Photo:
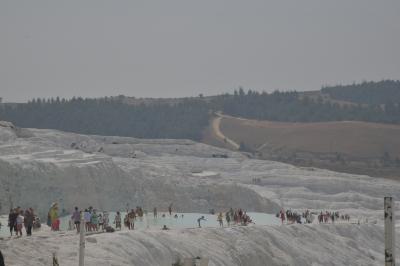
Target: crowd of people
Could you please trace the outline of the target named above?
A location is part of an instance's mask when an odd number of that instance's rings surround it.
[[[77,207],[75,207],[70,219],[69,224],[69,229],[72,230],[75,228],[78,234],[80,232],[81,224],[81,219],[83,219],[86,231],[91,232],[107,231],[111,230],[109,223],[109,213],[106,211],[100,212],[91,206],[82,211]]]
[[[109,212],[105,211],[99,212],[91,206],[81,211],[78,207],[75,207],[70,217],[68,227],[69,230],[75,230],[79,234],[81,227],[81,219],[83,219],[86,232],[110,231],[114,231],[110,224]],[[23,211],[20,207],[10,210],[9,219],[9,224],[11,236],[15,230],[16,236],[22,236],[22,229],[24,225],[28,236],[32,234],[32,228],[36,227],[40,227],[40,220],[34,213],[32,208]],[[113,222],[116,230],[121,230],[123,225],[129,230],[135,230],[135,222],[138,218],[142,222],[143,216],[148,213],[141,207],[137,205],[136,209],[127,210],[125,215],[122,220],[121,212],[118,211],[115,216]],[[241,209],[235,209],[231,208],[226,213],[220,212],[217,215],[217,220],[220,226],[224,227],[224,219],[226,222],[227,226],[234,225],[247,225],[253,222],[246,212]],[[51,229],[53,231],[59,231],[61,222],[60,220],[58,203],[51,204],[47,217],[47,224]],[[180,217],[183,218],[183,213],[179,217],[176,212],[173,216],[172,209],[172,203],[168,207],[167,213],[162,213],[163,219],[168,214],[176,219]],[[197,219],[198,227],[201,227],[201,221],[207,221],[203,215]],[[153,210],[153,215],[154,219],[158,219],[158,212],[156,206]],[[170,229],[165,225],[160,229],[165,230]]]
[[[322,210],[318,216],[318,222],[321,223],[326,223],[330,222],[333,223],[338,220],[346,221],[349,222],[350,220],[350,215],[346,214],[339,214],[339,212],[338,211],[334,212],[330,212],[326,211],[325,213],[322,212]]]
[[[284,210],[281,210],[278,216],[278,213],[277,216],[278,217],[281,219],[282,225],[286,219],[288,224],[297,223],[301,223],[301,215],[296,212],[291,210],[287,210],[285,213]]]
[[[225,213],[225,219],[228,227],[232,224],[239,225],[243,225],[245,226],[253,222],[249,215],[247,215],[247,212],[241,209],[237,209],[229,208],[231,209],[226,212]],[[219,223],[220,227],[223,227],[223,217],[224,215],[221,211],[218,215],[217,220]]]
[[[69,221],[69,230],[76,230],[78,234],[81,228],[81,220],[83,219],[86,232],[96,232],[103,231],[112,232],[115,230],[121,230],[123,225],[129,230],[135,230],[135,220],[142,221],[143,217],[148,212],[138,205],[135,209],[127,210],[125,215],[122,220],[121,212],[117,212],[113,220],[114,228],[110,224],[110,219],[108,211],[98,211],[91,206],[83,210],[79,210],[79,208],[75,206]],[[337,211],[332,212],[324,211],[318,212],[307,210],[302,213],[290,210],[282,210],[276,216],[281,219],[282,224],[307,223],[313,223],[316,217],[319,223],[333,223],[338,220],[346,221],[350,221],[350,216],[347,214],[341,214]],[[14,233],[19,237],[23,235],[22,230],[25,226],[26,235],[30,236],[33,229],[40,227],[40,219],[35,214],[32,208],[23,210],[19,207],[10,210],[8,226],[10,227],[10,231],[11,237]],[[217,213],[217,220],[220,227],[224,227],[224,222],[226,222],[226,226],[237,225],[247,225],[254,222],[246,212],[240,208],[236,209],[231,208],[227,211]],[[60,220],[57,203],[53,203],[49,210],[47,223],[53,232],[60,230]],[[169,204],[167,213],[162,213],[163,219],[168,213],[171,217],[178,218],[178,213],[172,214],[172,204]],[[204,215],[196,219],[199,229],[203,221],[207,221]],[[153,210],[153,215],[154,219],[158,219],[158,212],[156,206]],[[165,224],[161,229],[164,230],[170,230]],[[184,214],[181,214],[180,218],[184,218]]]
[[[282,209],[276,216],[281,219],[281,223],[284,224],[287,220],[286,224],[300,223],[298,224],[305,223],[312,223],[317,216],[319,223],[333,223],[338,220],[350,222],[350,215],[346,214],[341,214],[337,211],[331,212],[326,211],[314,212],[307,210],[301,214],[291,210],[286,210],[286,212]]]
[[[134,230],[135,222],[136,218],[139,218],[141,221],[143,218],[144,212],[142,207],[137,206],[136,209],[137,210],[132,209],[128,212],[127,210],[127,213],[124,218],[124,225],[130,230]],[[155,211],[156,213],[156,208]]]
[[[21,237],[23,234],[23,228],[25,228],[26,233],[27,237],[32,235],[32,230],[40,227],[40,221],[39,217],[36,216],[33,209],[29,208],[24,211],[21,207],[16,207],[18,208],[10,209],[10,210],[8,218],[8,226],[10,230],[10,234],[12,237],[14,232],[17,237]]]
[[[99,211],[90,206],[83,211],[83,214],[76,206],[71,216],[69,229],[73,229],[74,226],[77,232],[81,231],[80,230],[81,216],[82,213],[85,225],[85,229],[89,232],[107,231],[111,231],[115,230],[111,227],[109,213],[106,211]],[[115,225],[115,229],[121,230],[123,225],[129,230],[134,230],[135,226],[135,222],[138,218],[141,222],[145,213],[142,207],[138,206],[137,205],[136,209],[127,210],[125,215],[123,219],[120,211],[116,212],[113,223]],[[158,209],[154,208],[154,217],[157,218],[157,210]],[[169,208],[169,212],[172,213],[172,204]],[[165,214],[162,215],[165,217]]]
[[[110,227],[109,222],[109,216],[108,212],[98,212],[90,206],[83,213],[86,231],[107,231],[107,227]],[[121,230],[123,225],[129,230],[134,230],[136,220],[143,221],[143,216],[148,213],[141,207],[137,205],[136,209],[127,210],[123,220],[120,210],[116,214],[113,222],[116,230]],[[241,209],[235,209],[231,208],[226,213],[220,212],[217,216],[217,220],[220,226],[224,227],[224,217],[228,226],[233,225],[247,225],[253,222],[247,213]],[[75,210],[72,214],[70,224],[70,230],[74,225],[77,232],[79,232],[80,222],[80,212],[76,206]],[[170,204],[167,213],[162,213],[161,217],[165,218],[168,214],[172,217],[178,219],[179,217],[183,219],[185,214],[178,215],[177,213],[173,214],[172,209],[172,204]],[[201,227],[201,221],[207,221],[203,215],[197,219],[198,227]],[[153,210],[153,218],[158,219],[158,212],[156,206]],[[165,225],[160,229],[165,230],[169,230],[169,228]]]

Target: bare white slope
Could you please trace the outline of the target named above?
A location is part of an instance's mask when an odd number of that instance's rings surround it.
[[[175,209],[182,211],[207,211],[211,208],[225,208],[232,202],[233,206],[240,205],[248,209],[273,212],[279,209],[278,205],[260,196],[253,190],[220,180],[209,180],[192,176],[192,171],[195,167],[208,168],[203,162],[212,158],[212,154],[227,153],[236,164],[245,159],[242,155],[186,140],[140,140],[131,138],[113,137],[87,136],[50,130],[26,129],[24,137],[18,137],[18,131],[14,127],[6,124],[0,128],[0,184],[0,201],[3,202],[1,212],[6,213],[9,205],[26,207],[30,206],[37,210],[42,217],[46,215],[49,205],[55,201],[60,202],[62,208],[69,210],[75,205],[84,206],[92,205],[100,209],[116,210],[140,205],[150,209],[156,206],[162,209],[173,203]],[[242,195],[232,199],[231,195]],[[224,159],[213,159],[219,161],[224,162]]]
[[[0,192],[1,212],[6,213],[10,201],[23,207],[33,207],[44,217],[51,202],[59,201],[62,207],[70,211],[74,205],[85,206],[91,205],[101,209],[116,210],[139,205],[151,210],[155,206],[162,209],[173,203],[175,209],[184,212],[205,212],[212,208],[220,211],[231,207],[241,207],[251,211],[275,212],[281,208],[324,210],[337,210],[365,220],[376,221],[378,225],[353,226],[328,226],[260,227],[233,229],[239,231],[232,233],[227,229],[221,231],[209,230],[186,230],[174,232],[134,232],[127,235],[112,234],[98,236],[100,245],[93,245],[92,264],[97,266],[95,257],[100,256],[99,261],[115,260],[117,265],[132,265],[131,261],[143,260],[150,263],[137,265],[166,265],[163,261],[172,259],[174,252],[196,255],[196,245],[200,245],[206,254],[218,258],[213,265],[265,265],[265,260],[270,259],[272,265],[310,265],[314,258],[316,265],[379,265],[383,258],[378,255],[383,253],[382,225],[383,197],[389,195],[395,197],[397,209],[400,192],[400,182],[363,176],[344,174],[318,169],[304,169],[281,163],[248,159],[241,154],[186,140],[145,140],[116,137],[88,136],[51,130],[18,129],[7,123],[0,123]],[[75,236],[65,236],[61,239],[45,236],[35,238],[41,244],[37,247],[33,240],[25,239],[6,241],[5,253],[21,265],[32,257],[46,262],[48,255],[36,256],[41,248],[50,249],[50,244],[60,249],[60,257],[67,260],[75,251]],[[229,158],[213,158],[212,154],[227,154]],[[256,258],[252,263],[244,264],[242,258]],[[256,185],[252,183],[253,178],[258,178],[262,181]],[[300,264],[302,252],[307,259]],[[199,175],[200,171],[216,173]],[[23,244],[31,247],[24,252]],[[118,261],[116,254],[123,255]]]
[[[127,203],[131,206],[142,205],[150,210],[155,206],[166,208],[171,202],[177,210],[188,212],[204,212],[212,208],[219,209],[234,206],[246,208],[250,211],[262,211],[275,212],[281,207],[294,209],[335,210],[350,212],[361,217],[380,219],[384,196],[389,195],[394,196],[397,201],[400,194],[400,184],[394,181],[363,176],[344,174],[318,169],[304,169],[281,163],[248,159],[241,154],[186,140],[146,140],[117,137],[89,136],[51,130],[17,129],[8,123],[3,122],[0,127],[0,190],[1,212],[6,213],[11,200],[14,205],[32,206],[44,216],[51,202],[59,201],[63,208],[70,210],[75,205],[85,206],[92,205],[102,209],[124,209]],[[212,158],[212,154],[227,154],[229,158]],[[260,178],[262,182],[256,185],[251,183],[253,178]],[[198,171],[213,172],[213,175],[199,175]]]
[[[282,226],[255,226],[218,229],[192,229],[161,231],[126,231],[94,235],[87,237],[85,262],[87,266],[131,265],[140,266],[150,265],[155,266],[166,266],[176,262],[178,258],[205,257],[210,259],[210,266],[217,265],[222,266],[239,265],[243,266],[272,265],[319,265],[323,266],[336,265],[383,265],[383,227],[376,225],[363,225],[340,224],[336,225],[304,225]],[[75,233],[56,233],[48,232],[26,238],[0,242],[0,246],[6,257],[7,265],[51,265],[52,253],[56,252],[60,265],[77,265],[78,237]]]

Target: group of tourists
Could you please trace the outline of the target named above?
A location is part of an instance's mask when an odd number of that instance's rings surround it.
[[[143,219],[144,212],[142,207],[137,206],[136,209],[131,209],[131,211],[127,211],[127,212],[124,218],[124,225],[130,230],[134,230],[135,222],[135,221],[137,217],[141,220]]]
[[[91,206],[82,211],[75,207],[69,222],[69,230],[76,230],[79,234],[81,226],[81,220],[83,217],[86,231],[91,232],[105,231],[110,232],[115,231],[110,225],[109,214],[107,211],[99,212]],[[338,220],[349,221],[351,217],[347,214],[341,214],[337,211],[331,212],[311,212],[309,209],[302,213],[299,213],[290,209],[285,211],[282,209],[276,216],[281,219],[282,224],[307,223],[312,223],[316,216],[319,223],[333,223]],[[18,237],[22,236],[22,228],[25,227],[26,233],[29,237],[32,233],[32,229],[40,227],[40,219],[34,213],[33,208],[23,210],[19,207],[10,210],[8,224],[10,228],[10,234],[13,235],[13,231]],[[247,225],[254,222],[244,210],[230,208],[227,212],[218,212],[217,219],[220,227],[224,227],[224,219],[227,226],[234,225]],[[134,209],[127,211],[123,221],[119,210],[116,214],[113,222],[117,230],[121,230],[122,224],[130,230],[134,230],[136,218],[142,221],[145,212],[142,207],[138,206]],[[60,230],[60,219],[58,213],[58,203],[53,203],[50,208],[48,214],[48,219],[47,223],[51,228],[52,232]],[[202,221],[208,221],[202,216],[197,219],[199,229]],[[154,219],[158,218],[157,208],[153,208],[153,215]],[[172,204],[170,204],[167,213],[172,216]],[[169,228],[164,225],[161,230],[168,230]],[[172,217],[178,218],[178,213]],[[167,216],[163,212],[162,217]],[[181,217],[184,217],[182,213]]]
[[[84,221],[86,231],[90,232],[107,231],[115,230],[110,225],[109,214],[107,211],[99,212],[91,206],[82,211],[75,207],[69,222],[69,229],[74,231],[74,227],[78,233],[80,232],[81,220],[81,215]],[[281,219],[282,224],[307,223],[312,223],[316,216],[319,223],[333,223],[338,220],[349,221],[351,217],[347,214],[341,214],[337,211],[331,212],[311,212],[309,209],[302,213],[299,213],[290,209],[285,211],[282,209],[276,216]],[[34,213],[33,208],[23,210],[19,207],[10,210],[9,219],[10,235],[14,232],[18,236],[22,236],[22,228],[24,227],[28,236],[32,234],[32,228],[40,227],[40,219]],[[244,210],[231,208],[226,212],[218,212],[217,219],[220,227],[223,227],[226,220],[226,226],[235,225],[247,225],[254,222]],[[138,206],[134,209],[127,211],[123,221],[119,210],[116,214],[113,222],[117,230],[121,230],[122,224],[130,230],[134,230],[136,218],[142,221],[145,212],[142,207]],[[60,230],[60,219],[58,213],[58,203],[53,203],[50,208],[48,214],[48,219],[47,223],[51,228],[52,232]],[[201,222],[207,220],[203,215],[197,219],[198,227],[201,227]],[[153,210],[153,216],[155,220],[159,217],[156,206]],[[172,215],[172,204],[169,204],[167,214]],[[178,213],[172,217],[178,218]],[[166,225],[161,229],[166,230]],[[162,217],[167,216],[163,212]],[[183,218],[183,214],[180,216]]]
[[[89,207],[82,212],[76,206],[70,218],[69,229],[73,230],[75,226],[76,232],[80,232],[81,216],[82,213],[85,225],[86,231],[90,232],[107,231],[111,231],[113,230],[110,225],[109,213],[106,211],[100,212],[93,208],[94,207]],[[121,211],[117,211],[113,223],[118,231],[122,229],[122,223],[129,230],[134,230],[136,220],[142,221],[144,216],[147,212],[141,207],[137,205],[136,209],[127,210],[125,215],[122,220]],[[154,208],[153,211],[154,218],[158,218],[157,208]],[[172,204],[170,204],[168,208],[168,212],[172,217]],[[175,214],[174,218],[178,218],[178,214]],[[164,212],[161,217],[165,217]],[[181,217],[183,218],[183,213]],[[166,227],[162,229],[165,230]]]
[[[109,224],[109,215],[107,211],[102,212],[98,212],[97,210],[92,207],[88,207],[90,208],[85,209],[83,214],[85,223],[85,229],[90,232],[93,231],[105,231]]]
[[[245,210],[244,212],[241,208],[237,209],[230,208],[225,214],[225,219],[228,227],[232,224],[239,225],[243,225],[245,226],[253,222],[249,215],[248,216]],[[223,227],[223,220],[224,213],[220,212],[217,217],[217,221],[219,222],[220,227]]]
[[[18,208],[10,209],[8,220],[8,224],[10,231],[10,235],[12,236],[14,231],[17,237],[21,237],[23,235],[22,230],[25,226],[26,235],[31,237],[32,233],[32,229],[35,228],[35,229],[40,227],[40,220],[34,213],[33,209],[29,208],[24,211],[21,207],[16,207]]]
[[[286,219],[288,224],[299,223],[301,224],[302,223],[301,220],[302,217],[300,213],[299,215],[296,211],[288,210],[285,213],[283,209],[276,215],[281,219],[282,225]]]
[[[91,206],[82,211],[84,212],[80,211],[78,207],[75,207],[70,219],[69,228],[72,231],[74,226],[76,230],[79,234],[81,225],[81,218],[83,218],[85,226],[85,230],[89,232],[93,232],[104,231],[109,227],[109,214],[107,211],[99,212]]]
[[[350,220],[350,215],[346,214],[341,214],[337,211],[333,212],[329,212],[327,211],[323,212],[321,211],[318,215],[318,212],[312,212],[309,210],[307,210],[301,214],[291,210],[286,210],[286,212],[282,209],[276,216],[281,219],[281,223],[284,224],[287,220],[287,224],[291,224],[296,223],[300,224],[302,223],[306,223],[308,224],[313,222],[316,216],[317,216],[319,224],[320,223],[333,223],[338,220],[341,219],[342,221],[346,221],[349,222]]]
[[[107,227],[110,227],[109,222],[109,216],[108,212],[98,212],[90,206],[83,213],[86,231],[93,232],[102,231],[107,231]],[[117,230],[121,230],[123,225],[129,230],[135,230],[135,223],[137,220],[142,221],[144,215],[148,213],[142,207],[138,206],[135,209],[127,210],[125,216],[122,218],[121,212],[118,211],[115,216],[113,223]],[[233,225],[247,225],[253,222],[247,213],[241,209],[235,209],[231,208],[226,213],[221,212],[216,216],[220,226],[224,227],[224,219],[226,222],[227,226]],[[81,211],[78,210],[78,207],[77,206],[71,216],[70,229],[74,226],[79,233]],[[168,207],[167,213],[162,213],[161,217],[165,218],[168,214],[172,217],[178,219],[179,217],[183,219],[184,215],[173,214],[172,209],[172,203]],[[201,227],[201,222],[206,220],[204,216],[202,216],[197,219],[198,227]],[[158,219],[158,212],[156,206],[153,209],[153,218]],[[165,225],[160,229],[165,230],[170,229]]]
[[[121,212],[117,212],[114,218],[113,224],[115,225],[115,230],[110,224],[109,212],[105,211],[98,211],[91,206],[83,210],[75,207],[69,221],[69,230],[75,230],[79,233],[81,228],[81,219],[83,219],[86,231],[91,232],[104,231],[111,232],[122,229],[122,224],[130,230],[134,230],[137,219],[142,222],[143,216],[148,213],[142,207],[138,206],[134,209],[128,210],[122,220]],[[316,217],[319,223],[333,223],[338,220],[350,222],[350,215],[346,214],[342,214],[337,211],[322,211],[318,212],[306,210],[302,213],[299,213],[290,209],[285,211],[282,208],[276,216],[281,220],[282,224],[307,223],[313,223]],[[19,207],[10,210],[8,222],[11,237],[15,231],[16,236],[21,237],[24,226],[27,236],[32,235],[32,229],[39,228],[41,224],[38,216],[36,216],[32,208],[24,210]],[[247,225],[253,222],[249,215],[245,211],[240,208],[236,209],[231,208],[227,211],[217,213],[217,220],[220,227],[224,227],[224,220],[227,226],[236,225]],[[59,205],[55,202],[51,206],[48,213],[47,225],[50,226],[52,231],[60,231]],[[176,212],[173,216],[171,203],[166,211],[160,215],[164,218],[168,215],[175,218],[184,217],[182,213],[179,217]],[[207,221],[204,215],[196,219],[199,229],[203,221]],[[158,219],[158,212],[156,206],[153,209],[153,218]],[[161,229],[164,230],[170,230],[165,224]],[[214,209],[211,214],[215,214]]]
[[[318,216],[318,222],[321,223],[326,223],[330,222],[333,223],[338,220],[340,219],[340,220],[349,222],[350,220],[350,215],[346,214],[339,214],[339,212],[338,211],[334,212],[330,212],[326,211],[327,212],[323,213],[322,210]]]
[[[18,206],[17,208],[10,209],[8,220],[8,225],[10,232],[11,237],[14,231],[17,237],[21,237],[23,234],[23,228],[25,228],[26,233],[27,237],[32,235],[32,231],[41,227],[41,221],[39,217],[34,212],[33,208],[29,208],[25,210]],[[48,214],[48,218],[47,223],[51,228],[51,229],[55,231],[59,230],[60,221],[58,215],[58,207],[57,203],[53,203],[50,208]]]

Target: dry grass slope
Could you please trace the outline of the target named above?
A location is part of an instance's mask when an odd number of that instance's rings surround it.
[[[400,176],[400,126],[394,125],[350,121],[336,122],[306,123],[293,123],[260,121],[224,116],[220,123],[220,130],[227,137],[238,143],[242,143],[253,151],[255,155],[261,158],[282,161],[304,166],[313,166],[346,172],[383,176],[396,178]]]

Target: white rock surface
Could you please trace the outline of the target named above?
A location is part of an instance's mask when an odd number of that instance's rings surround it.
[[[338,173],[326,170],[301,168],[281,163],[249,159],[241,154],[186,140],[146,140],[117,137],[89,136],[51,130],[19,129],[8,123],[0,122],[0,191],[1,213],[7,213],[10,204],[35,208],[42,217],[46,215],[49,205],[58,200],[62,208],[70,211],[75,204],[83,207],[91,205],[104,210],[117,210],[140,205],[150,210],[156,205],[162,211],[172,202],[174,209],[184,212],[206,212],[210,209],[224,210],[230,207],[240,207],[248,210],[274,213],[282,207],[303,210],[336,210],[364,220],[376,221],[378,225],[362,225],[330,226],[322,225],[283,227],[258,227],[218,230],[202,230],[170,232],[148,232],[102,235],[96,236],[98,241],[88,255],[93,265],[170,265],[174,253],[195,255],[201,250],[215,259],[212,265],[265,265],[265,261],[270,261],[270,265],[381,265],[383,258],[383,220],[383,196],[393,196],[396,201],[396,210],[399,215],[398,202],[400,194],[400,183],[390,180]],[[73,261],[76,244],[76,236],[60,236],[49,233],[43,239],[37,236],[38,244],[29,239],[12,240],[1,246],[9,257],[14,258],[15,265],[22,265],[34,257],[38,265],[48,265],[48,256],[39,256],[40,250],[50,250],[52,246],[60,252],[60,259]],[[229,158],[212,158],[212,154],[227,154]],[[213,175],[192,175],[199,170]],[[262,181],[256,184],[252,183],[253,178],[258,178]],[[24,252],[24,245],[31,247]]]
[[[257,226],[207,229],[190,229],[163,231],[159,230],[127,231],[91,235],[86,243],[85,256],[85,265],[92,266],[127,265],[144,266],[148,265],[157,266],[164,266],[171,265],[179,258],[191,258],[199,256],[210,259],[210,266],[222,266],[239,265],[243,266],[272,265],[297,265],[301,266],[318,265],[324,266],[337,265],[383,265],[383,228],[379,225],[355,225],[351,224],[323,225]],[[0,241],[0,249],[4,252],[7,265],[34,265],[43,266],[51,265],[52,253],[56,252],[60,265],[78,265],[78,234],[71,232],[64,233],[48,232],[42,232],[31,237],[24,237],[19,239]]]
[[[47,214],[48,208],[53,201],[60,202],[61,207],[70,210],[76,205],[83,206],[92,206],[104,210],[112,210],[125,209],[128,203],[130,207],[141,205],[150,210],[155,206],[165,210],[170,203],[179,211],[206,212],[212,208],[226,208],[226,206],[242,206],[249,210],[274,212],[279,209],[278,205],[262,197],[252,189],[238,185],[233,182],[222,182],[211,178],[200,178],[192,176],[191,169],[197,166],[208,167],[206,163],[218,161],[225,164],[226,159],[212,159],[212,154],[220,153],[229,154],[231,159],[226,160],[228,164],[238,164],[246,158],[239,154],[186,140],[142,140],[130,138],[116,137],[88,136],[51,130],[25,129],[25,137],[18,137],[17,132],[22,130],[6,124],[0,130],[0,155],[0,190],[1,212],[6,214],[11,203],[15,206],[32,207],[43,217]],[[238,194],[242,197],[232,197]]]

